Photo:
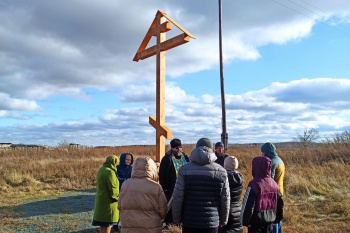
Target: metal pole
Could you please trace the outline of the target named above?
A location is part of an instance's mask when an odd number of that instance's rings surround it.
[[[221,141],[224,145],[224,150],[227,151],[228,145],[228,135],[226,129],[226,116],[225,101],[224,84],[223,69],[223,65],[222,46],[222,17],[221,0],[219,0],[219,40],[220,60],[220,73],[221,93],[222,113],[222,128]]]

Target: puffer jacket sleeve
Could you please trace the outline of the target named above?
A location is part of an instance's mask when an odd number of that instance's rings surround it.
[[[221,193],[220,204],[220,213],[219,220],[220,224],[225,225],[227,224],[228,220],[229,213],[230,209],[230,190],[229,185],[228,178],[226,173],[224,173],[226,177],[223,188]]]
[[[276,223],[280,222],[283,218],[283,211],[284,203],[283,198],[281,193],[279,191],[278,195],[277,204],[276,216],[276,220],[275,223]]]
[[[168,210],[167,207],[167,200],[163,191],[161,187],[162,186],[159,186],[158,197],[159,202],[158,205],[158,209],[159,215],[161,219],[164,219],[166,215]]]
[[[182,218],[182,211],[184,196],[184,191],[185,185],[184,181],[183,168],[182,166],[179,170],[178,175],[175,186],[173,194],[172,209],[172,211],[174,223],[180,223]]]
[[[252,217],[254,210],[255,204],[255,200],[256,198],[254,193],[252,189],[248,186],[244,197],[243,202],[242,208],[240,216],[240,223],[244,226],[248,226],[250,225],[250,221]]]
[[[120,212],[121,210],[123,207],[122,207],[123,193],[124,195],[123,186],[120,190],[120,193],[118,201],[118,207],[117,207]]]
[[[115,172],[111,171],[107,179],[108,191],[109,189],[110,196],[114,202],[117,202],[119,198],[119,182],[115,174]]]

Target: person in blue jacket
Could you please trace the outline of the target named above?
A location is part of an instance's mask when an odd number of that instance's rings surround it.
[[[131,178],[132,166],[131,166],[133,163],[133,155],[130,153],[122,153],[120,157],[120,162],[118,166],[117,165],[117,170],[116,175],[118,179],[119,183],[119,190],[121,190],[121,185],[122,187],[123,182]],[[116,226],[113,226],[113,230],[117,232],[120,232],[119,226],[118,225],[114,225]]]
[[[119,181],[119,187],[120,189],[123,182],[131,178],[132,167],[133,161],[133,155],[130,153],[122,153],[120,157],[120,163],[117,167],[117,172],[116,174]]]

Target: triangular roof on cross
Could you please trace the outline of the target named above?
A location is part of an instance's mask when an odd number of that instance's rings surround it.
[[[139,48],[137,51],[133,60],[134,61],[142,60],[156,54],[156,47],[154,46],[148,49],[149,51],[142,54],[140,53],[145,51],[148,44],[152,36],[156,36],[157,18],[159,14],[162,18],[163,16],[171,22],[165,22],[165,23],[161,25],[161,32],[166,32],[172,29],[172,27],[171,23],[175,25],[177,28],[183,32],[184,33],[180,35],[166,41],[164,41],[169,43],[163,45],[161,49],[163,51],[164,51],[182,44],[185,43],[189,42],[190,37],[191,38],[195,39],[195,37],[182,27],[175,21],[166,14],[165,12],[158,10],[155,17]]]

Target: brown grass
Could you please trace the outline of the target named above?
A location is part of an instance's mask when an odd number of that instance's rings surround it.
[[[350,232],[350,185],[348,181],[350,176],[350,145],[346,144],[338,145],[326,144],[314,149],[277,149],[286,166],[285,189],[285,216],[283,222],[283,229],[284,233],[293,232],[311,233],[316,232]],[[108,155],[114,154],[119,155],[125,152],[130,152],[136,156],[151,156],[154,160],[155,146],[125,146],[123,147],[76,149],[60,148],[45,151],[27,150],[0,151],[0,193],[1,197],[0,207],[5,207],[0,214],[0,223],[12,221],[11,210],[12,206],[25,202],[28,198],[39,198],[47,196],[59,195],[66,190],[78,190],[95,188],[97,171],[101,166]],[[228,150],[228,154],[236,156],[239,160],[240,165],[239,169],[245,177],[244,189],[252,178],[251,173],[251,162],[253,158],[261,154],[259,147],[250,148],[232,148]],[[190,154],[194,147],[184,147],[185,154]],[[180,232],[179,228],[174,227],[170,232]]]

